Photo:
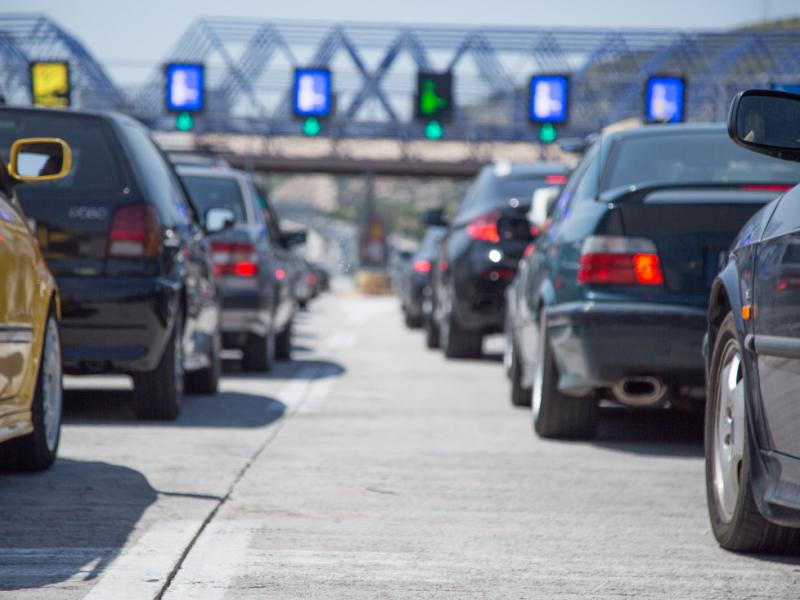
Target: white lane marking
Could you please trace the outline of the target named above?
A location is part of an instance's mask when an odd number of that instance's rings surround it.
[[[198,523],[202,519],[192,520],[161,521],[148,530],[134,546],[124,552],[85,597],[84,600],[106,600],[110,598],[117,600],[152,598],[158,595],[168,576],[180,558],[183,550],[191,541],[197,531]]]
[[[236,576],[238,567],[246,561],[252,532],[256,530],[257,522],[248,523],[224,521],[215,521],[210,524],[201,536],[184,564],[177,574],[163,597],[166,600],[184,600],[197,598],[204,600],[219,600],[224,598],[230,582]]]
[[[161,590],[170,574],[179,562],[185,550],[219,502],[209,502],[209,508],[194,519],[181,521],[159,521],[144,533],[138,542],[130,548],[121,551],[86,597],[90,600],[105,600],[109,598],[124,600],[131,598],[155,597]],[[287,406],[287,417],[295,413],[309,394],[313,380],[320,368],[313,366],[306,366],[299,370],[293,379],[279,388],[276,397]]]
[[[336,376],[328,376],[328,377],[317,381],[312,385],[305,400],[298,411],[299,414],[316,414],[321,412],[324,401],[328,398],[337,378]]]

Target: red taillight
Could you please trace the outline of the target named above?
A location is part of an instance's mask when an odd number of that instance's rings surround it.
[[[278,267],[280,268],[275,269],[275,276],[278,281],[282,281],[285,279],[286,275],[286,271],[282,268]]]
[[[432,265],[430,261],[426,260],[418,260],[414,262],[413,268],[416,273],[425,274],[429,273],[431,271]]]
[[[466,231],[473,239],[495,243],[500,241],[497,225],[497,219],[500,215],[494,211],[493,212],[477,217],[467,224]]]
[[[256,276],[258,273],[257,257],[254,246],[250,243],[230,242],[213,242],[211,245],[214,271],[217,276],[252,277]]]
[[[614,236],[590,236],[584,243],[577,276],[578,282],[582,284],[650,285],[663,285],[664,279],[655,244],[649,240],[638,238],[629,238]]]
[[[564,185],[567,181],[567,175],[549,175],[544,178],[547,185]]]
[[[161,229],[159,220],[155,212],[148,204],[136,204],[118,207],[113,214],[108,239],[108,256],[115,258],[152,258],[157,256],[161,242]]]
[[[317,276],[313,273],[308,273],[307,278],[307,282],[312,286],[317,284]]]
[[[765,191],[782,192],[790,190],[795,186],[791,184],[749,184],[739,186],[739,189],[747,191]]]

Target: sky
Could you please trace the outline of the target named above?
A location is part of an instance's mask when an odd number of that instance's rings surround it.
[[[197,16],[255,17],[261,20],[280,19],[308,19],[337,22],[365,21],[467,25],[475,26],[486,25],[679,28],[688,29],[725,29],[767,18],[800,16],[800,0],[459,0],[298,0],[277,2],[273,0],[54,0],[1,0],[1,12],[41,12],[47,14],[86,45],[91,53],[114,72],[118,73],[154,64],[164,57]]]

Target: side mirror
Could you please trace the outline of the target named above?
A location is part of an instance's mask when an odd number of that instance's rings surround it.
[[[72,165],[72,156],[70,148],[66,142],[57,138],[26,138],[15,141],[11,147],[8,168],[9,175],[18,182],[34,182],[54,180],[62,178],[67,175]]]
[[[527,218],[523,217],[500,217],[497,222],[497,227],[499,238],[503,240],[515,241],[529,243],[535,238],[535,231],[538,233],[538,228],[534,231],[534,228]]]
[[[297,231],[285,232],[282,235],[282,241],[285,247],[290,248],[302,245],[306,243],[307,237],[307,230],[295,230]]]
[[[800,95],[791,94],[786,92],[767,90],[747,90],[736,95],[732,103],[728,118],[728,134],[738,144],[753,151],[786,160],[800,161]]]
[[[206,211],[204,219],[204,228],[207,233],[211,234],[220,232],[230,228],[235,224],[236,218],[235,213],[230,208],[216,207]]]

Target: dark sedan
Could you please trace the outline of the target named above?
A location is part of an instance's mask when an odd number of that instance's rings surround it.
[[[434,226],[428,228],[419,247],[400,276],[400,289],[401,307],[406,325],[411,328],[420,327],[423,323],[424,315],[423,308],[425,300],[430,297],[431,275],[436,261],[438,250],[438,245],[445,232],[445,228]]]
[[[174,170],[151,139],[148,130],[131,118],[115,113],[94,114],[63,111],[0,109],[0,146],[22,135],[33,137],[56,136],[66,141],[73,150],[74,164],[65,179],[19,189],[19,199],[32,222],[43,254],[56,279],[62,298],[62,338],[64,371],[72,374],[123,373],[132,375],[138,415],[142,418],[173,419],[179,414],[185,382],[190,391],[215,392],[220,372],[219,302],[208,243],[198,214],[186,196]]]
[[[796,187],[760,210],[744,227],[726,257],[725,266],[713,284],[708,312],[709,322],[706,346],[708,382],[705,428],[706,484],[710,520],[715,537],[723,547],[735,551],[796,553],[800,546],[800,408],[797,391],[800,378],[800,187]],[[800,96],[756,90],[742,93],[734,100],[729,117],[729,133],[737,143],[754,151],[800,163]],[[797,175],[797,165],[782,162]]]
[[[505,289],[516,274],[517,264],[532,236],[526,213],[530,208],[533,192],[538,188],[563,183],[568,167],[557,163],[510,164],[506,161],[484,167],[465,195],[442,240],[434,276],[434,317],[431,329],[438,332],[442,349],[448,358],[481,356],[483,336],[504,330]]]
[[[179,167],[179,173],[196,207],[205,214],[215,209],[228,209],[234,222],[232,227],[211,236],[211,246],[215,272],[220,282],[223,309],[222,316],[223,345],[227,348],[241,349],[243,353],[242,366],[248,371],[267,371],[271,368],[276,357],[287,358],[290,351],[290,332],[296,301],[281,269],[281,255],[287,252],[285,236],[279,231],[270,231],[263,212],[258,192],[249,175],[241,171],[203,167]]]
[[[548,228],[536,239],[534,249],[520,266],[516,320],[511,328],[518,367],[513,385],[532,390],[533,426],[540,436],[584,438],[593,436],[599,419],[598,400],[612,400],[630,407],[701,407],[704,400],[704,369],[701,351],[710,286],[740,226],[779,192],[800,178],[800,169],[779,161],[749,153],[730,142],[722,125],[654,125],[605,134],[589,149],[562,192]]]

